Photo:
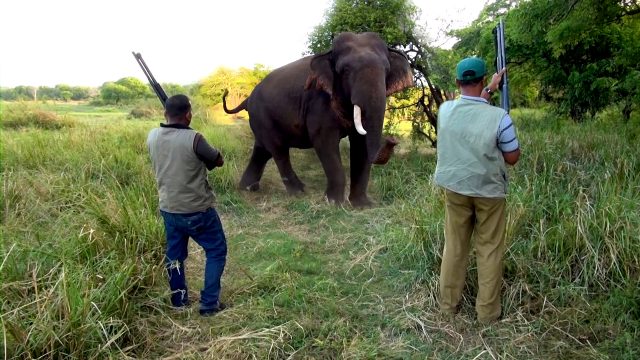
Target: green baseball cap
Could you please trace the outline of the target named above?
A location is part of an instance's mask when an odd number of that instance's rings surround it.
[[[473,80],[482,77],[486,74],[486,67],[485,63],[482,59],[475,57],[469,57],[464,59],[457,64],[456,71],[456,80]]]

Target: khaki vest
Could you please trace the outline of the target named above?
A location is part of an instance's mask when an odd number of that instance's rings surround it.
[[[206,210],[213,206],[214,198],[213,192],[207,180],[207,170],[205,165],[196,155],[193,147],[196,131],[189,129],[181,129],[160,127],[150,131],[147,141],[153,168],[158,186],[159,198],[159,206],[161,210],[172,213],[192,213]]]
[[[435,183],[454,192],[468,196],[494,198],[505,198],[507,190],[507,174],[503,156],[497,145],[497,134],[499,125],[506,112],[502,109],[480,101],[461,98],[454,101],[447,101],[441,105],[438,116],[437,163],[435,173]]]

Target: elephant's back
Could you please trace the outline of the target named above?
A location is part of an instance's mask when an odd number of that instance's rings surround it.
[[[307,78],[310,72],[310,65],[312,56],[307,56],[278,68],[269,73],[256,88],[257,90],[259,87],[266,88],[288,89],[287,88],[303,90]]]
[[[249,112],[259,112],[263,113],[272,111],[281,113],[284,112],[292,116],[297,114],[306,81],[310,71],[311,55],[298,60],[278,68],[269,73],[254,89],[249,98],[248,108]]]

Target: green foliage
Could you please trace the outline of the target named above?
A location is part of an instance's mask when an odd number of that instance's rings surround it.
[[[478,55],[487,59],[495,58],[493,44],[492,30],[499,16],[505,17],[507,53],[514,105],[533,105],[534,100],[546,100],[557,104],[559,109],[576,120],[593,115],[613,102],[623,102],[625,106],[625,119],[629,119],[632,111],[639,108],[638,72],[640,68],[637,60],[640,55],[640,6],[635,2],[623,2],[612,0],[555,0],[509,1],[499,0],[490,3],[472,25],[454,33],[461,39],[454,48],[462,53]]]
[[[403,0],[381,0],[377,1],[357,0],[335,0],[331,8],[327,13],[323,23],[315,27],[308,40],[310,52],[315,54],[328,50],[331,46],[331,42],[334,36],[341,32],[377,32],[390,46],[405,45],[409,43],[416,28],[416,21],[419,16],[419,10],[411,1]]]
[[[441,89],[451,94],[457,90],[455,80],[455,68],[457,64],[463,57],[458,54],[454,51],[445,49],[435,48],[430,52],[429,61],[429,77],[432,82]]]
[[[144,99],[135,101],[132,105],[132,107],[128,115],[128,119],[156,119],[159,121],[164,121],[164,109],[158,98],[146,98]],[[166,95],[171,96],[169,93]]]
[[[149,108],[143,107],[134,107],[130,112],[128,117],[137,119],[144,118],[151,118],[158,113]]]
[[[132,94],[125,86],[114,83],[109,82],[102,85],[100,89],[100,96],[102,101],[106,104],[119,104],[124,101],[132,99]]]
[[[85,100],[90,98],[92,93],[92,89],[88,87],[68,86],[70,85],[59,84],[52,88],[44,86],[32,87],[19,86],[14,88],[0,88],[0,99],[10,101],[43,100],[41,101],[54,100],[61,100],[65,101],[74,100]]]
[[[178,84],[168,83],[166,83],[160,84],[169,98],[171,96],[180,94],[189,95],[189,90],[184,86]]]
[[[413,146],[406,138],[389,165],[372,169],[371,195],[380,202],[375,208],[360,210],[326,204],[322,199],[325,183],[320,165],[312,152],[291,151],[294,166],[308,186],[304,197],[287,197],[273,163],[269,162],[260,193],[239,193],[235,186],[250,153],[251,134],[245,125],[216,126],[197,103],[194,126],[225,154],[226,165],[210,174],[229,241],[229,262],[225,273],[223,299],[233,306],[212,321],[199,319],[195,307],[177,314],[168,307],[166,281],[162,266],[164,234],[157,212],[157,196],[144,145],[145,134],[156,122],[118,120],[127,106],[96,111],[71,104],[41,108],[24,104],[2,105],[2,170],[0,260],[0,293],[1,351],[7,358],[202,358],[475,358],[481,355],[510,358],[607,358],[636,359],[639,355],[640,198],[638,190],[640,166],[637,144],[640,139],[638,48],[638,20],[625,15],[604,21],[615,4],[610,1],[541,2],[532,0],[521,24],[512,19],[520,9],[507,14],[507,42],[516,57],[510,72],[515,104],[525,105],[544,98],[594,121],[577,125],[549,110],[515,109],[512,113],[520,135],[523,157],[511,173],[508,227],[509,249],[505,259],[504,320],[486,328],[474,322],[475,268],[472,262],[460,315],[452,321],[440,319],[437,306],[439,257],[443,242],[441,193],[429,181],[435,166],[434,152]],[[241,89],[232,94],[239,102],[268,71],[246,69],[197,87],[203,100],[218,102],[224,86]],[[478,27],[467,53],[491,57],[491,22],[513,2],[502,1]],[[445,88],[458,54],[436,51],[429,55],[441,65],[427,75]],[[200,285],[202,252],[190,252],[188,277],[194,293]],[[403,118],[411,116],[412,91],[389,102]],[[33,100],[35,88],[17,87],[12,99]],[[160,106],[147,87],[146,94],[127,93],[132,99],[147,98],[149,110]],[[113,83],[127,90],[140,87],[124,81]],[[60,95],[73,89],[61,84],[54,89]],[[362,19],[341,18],[356,25]],[[372,21],[381,15],[372,10]]]
[[[100,87],[100,96],[102,101],[106,104],[116,104],[129,103],[135,100],[147,97],[151,97],[152,93],[148,85],[136,78],[132,77],[127,77],[119,79],[115,82],[107,82]]]
[[[250,154],[251,133],[246,122],[222,126],[207,118],[196,102],[193,127],[224,153],[226,165],[209,173],[230,248],[223,281],[222,300],[232,305],[212,320],[199,317],[196,305],[181,312],[171,310],[163,263],[164,237],[161,219],[157,213],[157,193],[144,140],[155,121],[126,121],[121,109],[69,104],[46,104],[48,111],[76,116],[77,126],[54,132],[31,127],[1,131],[3,150],[0,239],[0,335],[7,358],[400,358],[475,358],[480,353],[515,359],[582,358],[635,359],[640,352],[638,310],[640,254],[640,157],[635,143],[626,137],[633,128],[640,129],[640,120],[624,122],[617,107],[598,114],[593,122],[578,124],[545,110],[513,109],[523,152],[520,162],[511,169],[502,321],[485,327],[475,321],[474,298],[478,285],[472,260],[459,316],[453,319],[440,317],[437,298],[444,211],[441,191],[430,182],[435,166],[435,151],[416,146],[404,137],[387,166],[373,166],[369,192],[378,205],[360,210],[325,203],[322,196],[326,185],[322,169],[313,151],[291,151],[292,164],[308,188],[301,198],[287,195],[275,166],[269,162],[258,193],[241,192],[236,185]],[[191,291],[196,294],[202,283],[204,253],[191,243],[186,271]],[[112,113],[111,121],[94,122],[94,114]],[[349,143],[341,143],[344,164],[348,163]]]
[[[55,130],[74,126],[74,122],[66,116],[59,116],[56,112],[48,111],[24,102],[10,104],[3,104],[0,111],[0,124],[2,128],[7,129],[33,128]]]
[[[20,101],[33,100],[36,89],[30,86],[17,86],[13,88],[0,88],[0,99],[8,101]]]
[[[194,94],[199,98],[199,101],[206,105],[211,106],[221,103],[223,94],[226,88],[230,91],[227,100],[227,104],[238,104],[250,95],[253,89],[260,81],[266,77],[271,70],[260,64],[256,64],[253,69],[242,68],[234,70],[222,67],[218,69],[212,74],[199,82],[194,90]]]

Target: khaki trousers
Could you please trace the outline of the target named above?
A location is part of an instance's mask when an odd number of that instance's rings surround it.
[[[498,319],[501,313],[501,291],[503,272],[503,257],[505,250],[505,244],[504,240],[506,224],[505,208],[506,202],[504,198],[482,198],[465,196],[445,189],[445,244],[442,259],[440,279],[440,306],[442,311],[446,313],[455,313],[461,299],[466,277],[468,256],[470,248],[471,235],[475,233],[475,244],[478,279],[478,292],[476,300],[476,309],[478,320],[482,322],[488,322]]]

